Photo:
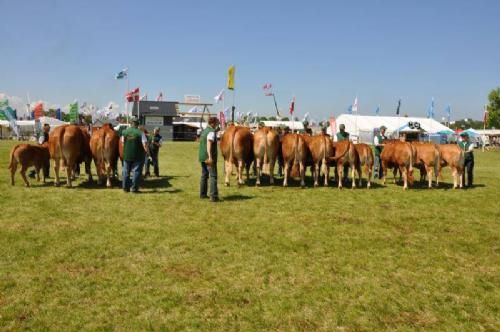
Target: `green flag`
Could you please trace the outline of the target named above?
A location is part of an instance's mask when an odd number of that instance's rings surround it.
[[[78,113],[78,102],[73,102],[75,103],[70,104],[69,110],[70,120],[71,123],[78,123],[78,118],[79,120]]]
[[[5,111],[0,109],[0,120],[7,120],[7,118],[5,114]]]
[[[0,110],[2,110],[6,109],[9,105],[8,100],[6,99],[2,100],[0,100]]]

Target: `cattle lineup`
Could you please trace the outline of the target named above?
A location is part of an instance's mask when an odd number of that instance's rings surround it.
[[[306,168],[310,168],[315,188],[321,184],[327,186],[334,182],[339,189],[348,184],[353,188],[362,186],[362,178],[366,176],[366,187],[370,188],[374,175],[378,175],[377,166],[381,166],[382,182],[385,185],[388,172],[393,173],[395,182],[398,176],[403,184],[403,189],[407,189],[414,184],[414,168],[420,171],[421,181],[427,181],[427,187],[438,186],[443,167],[447,166],[451,168],[453,179],[453,188],[461,188],[464,169],[464,152],[457,144],[438,144],[422,142],[405,142],[397,140],[386,140],[380,156],[374,156],[371,145],[361,143],[356,144],[348,140],[334,142],[329,135],[323,132],[314,136],[300,133],[281,132],[272,128],[261,127],[253,133],[248,127],[231,125],[221,134],[219,148],[224,160],[224,184],[229,187],[231,174],[235,171],[237,184],[242,186],[250,177],[250,171],[255,174],[257,186],[262,184],[262,175],[267,174],[271,185],[276,184],[275,173],[283,176],[282,186],[287,187],[292,178],[297,179],[302,187],[306,186],[305,178]],[[82,162],[89,181],[92,181],[91,164],[93,159],[96,171],[98,183],[111,187],[113,178],[118,174],[118,162],[123,159],[123,144],[118,134],[109,123],[99,128],[94,128],[90,134],[86,128],[75,125],[63,125],[52,130],[48,136],[48,140],[39,145],[29,144],[18,144],[11,150],[10,159],[11,184],[14,185],[15,172],[20,166],[20,173],[25,185],[30,186],[25,172],[31,167],[35,167],[36,180],[40,181],[40,170],[47,168],[52,161],[55,179],[54,186],[60,186],[60,170],[64,167],[67,181],[66,185],[70,188]],[[335,171],[332,178],[329,170],[333,167]],[[46,172],[42,173],[45,183]],[[351,181],[347,180],[349,174]]]

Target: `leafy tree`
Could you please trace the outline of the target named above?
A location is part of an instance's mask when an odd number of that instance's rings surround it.
[[[275,121],[278,119],[274,116],[272,116],[267,119],[270,121]]]
[[[487,106],[488,114],[488,118],[487,127],[489,127],[500,128],[500,88],[496,88],[491,91],[488,96],[489,102]]]
[[[288,117],[284,117],[280,120],[285,121],[290,121]]]
[[[482,129],[483,127],[483,122],[478,120],[466,119],[456,120],[452,125],[451,123],[449,127],[452,129],[466,129],[470,128],[477,129]]]

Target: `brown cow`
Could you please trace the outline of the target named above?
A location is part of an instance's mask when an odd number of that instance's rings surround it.
[[[462,181],[464,166],[464,154],[462,150],[455,144],[442,144],[437,146],[440,153],[440,163],[438,173],[438,177],[441,177],[441,169],[447,165],[451,167],[454,184],[453,188],[456,189],[458,185],[462,189]]]
[[[305,188],[305,171],[306,163],[308,155],[308,149],[307,145],[306,140],[303,135],[299,134],[287,134],[283,136],[282,143],[282,154],[284,166],[284,177],[283,186],[288,186],[288,178],[290,174],[292,166],[298,167],[299,171],[300,181],[301,187]]]
[[[403,190],[408,189],[408,183],[411,187],[414,181],[413,172],[413,163],[415,159],[415,150],[411,144],[406,142],[393,142],[385,145],[380,157],[382,161],[382,167],[384,175],[383,180],[384,186],[386,182],[387,170],[390,169],[399,169],[402,175],[404,183]]]
[[[372,149],[369,145],[362,143],[358,144],[354,144],[355,149],[358,156],[358,164],[356,167],[357,171],[358,169],[359,186],[362,187],[362,169],[364,169],[367,174],[367,188],[371,188],[371,183],[372,173],[374,162],[374,158]]]
[[[413,165],[418,167],[420,171],[421,176],[420,181],[424,180],[426,175],[428,178],[428,187],[432,189],[432,179],[433,173],[436,177],[436,186],[439,186],[438,171],[440,163],[440,154],[438,149],[434,143],[412,142],[412,144],[415,149],[416,153],[414,163]]]
[[[256,131],[253,138],[253,150],[257,172],[256,185],[260,185],[260,177],[263,169],[268,170],[270,178],[270,185],[274,184],[274,168],[277,158],[279,150],[279,138],[277,133],[273,128],[263,127]]]
[[[229,179],[232,169],[233,163],[237,168],[237,172],[238,184],[240,185],[244,184],[243,177],[243,169],[245,166],[247,179],[249,178],[249,169],[253,160],[253,136],[248,127],[233,126],[229,126],[225,131],[220,141],[220,146],[221,152],[224,158],[225,168],[225,185],[229,186],[230,182]]]
[[[338,187],[340,190],[343,186],[342,182],[344,166],[350,166],[352,171],[352,188],[356,188],[355,179],[355,170],[359,174],[361,171],[359,164],[358,155],[355,148],[353,143],[347,140],[336,142],[332,142],[335,152],[334,157],[331,157],[330,160],[336,162],[336,167],[338,179]]]
[[[90,165],[92,158],[89,144],[90,136],[85,128],[82,128],[76,125],[70,124],[72,125],[64,125],[56,128],[50,133],[49,140],[49,150],[51,158],[54,160],[55,180],[55,186],[59,186],[60,184],[59,172],[60,166],[66,167],[67,179],[67,186],[72,188],[73,172],[75,165],[85,161],[85,168],[88,175],[88,180],[92,182],[92,178],[90,170]]]
[[[334,151],[330,137],[322,133],[312,137],[305,135],[304,134],[304,138],[307,144],[310,154],[312,161],[312,170],[314,181],[314,186],[319,186],[319,177],[324,175],[324,186],[328,186],[329,176],[329,158],[333,156]]]
[[[11,185],[14,185],[14,179],[18,164],[22,165],[20,172],[26,186],[29,188],[30,184],[26,177],[26,170],[33,165],[35,168],[37,181],[40,181],[39,171],[45,167],[48,169],[50,165],[50,154],[46,143],[42,145],[19,144],[13,147],[10,154],[10,162],[9,167],[11,175]],[[45,173],[43,176],[43,181],[45,184]]]
[[[118,146],[119,138],[117,134],[114,130],[111,124],[107,123],[100,128],[94,128],[90,141],[90,147],[96,168],[99,185],[105,176],[107,180],[106,183],[107,188],[112,186],[111,179],[116,171],[118,156]]]

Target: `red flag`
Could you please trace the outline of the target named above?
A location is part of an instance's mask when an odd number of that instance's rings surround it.
[[[291,115],[293,115],[295,103],[295,98],[294,96],[291,102],[290,108],[289,110]]]
[[[158,96],[156,101],[163,101],[163,95],[161,91]]]
[[[220,111],[222,112],[219,112],[219,121],[222,129],[224,129],[226,125],[225,117],[224,112]]]
[[[333,138],[336,134],[336,120],[333,116],[329,118],[331,133],[331,134]]]
[[[43,116],[44,115],[43,110],[43,103],[37,103],[39,104],[35,105],[34,110],[33,109],[34,113],[35,119],[37,119]]]
[[[135,101],[139,101],[140,96],[139,93],[139,88],[136,88],[136,89],[129,91],[126,95],[126,100],[129,102]]]

